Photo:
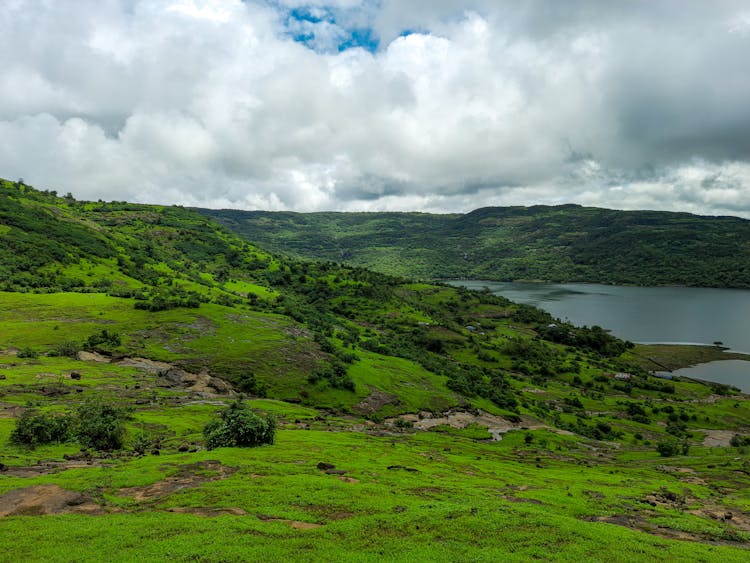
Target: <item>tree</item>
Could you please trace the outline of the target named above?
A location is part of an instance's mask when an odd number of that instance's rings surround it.
[[[105,403],[98,399],[94,399],[81,404],[78,409],[76,428],[76,436],[82,446],[107,451],[121,449],[124,442],[125,430],[123,422],[123,415],[121,410],[110,404]]]
[[[206,448],[211,449],[219,447],[252,447],[274,443],[276,424],[275,419],[270,415],[264,419],[250,410],[246,403],[241,400],[236,400],[230,406],[219,413],[219,418],[211,421],[204,428],[204,436],[206,440]]]
[[[34,410],[26,410],[16,421],[15,426],[10,435],[10,443],[18,445],[29,446],[33,448],[39,445],[57,442],[63,442],[68,440],[71,420],[69,416],[55,416],[50,414],[40,413]]]

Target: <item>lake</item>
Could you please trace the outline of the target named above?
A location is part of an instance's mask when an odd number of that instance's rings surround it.
[[[598,325],[609,330],[618,337],[638,343],[676,343],[709,344],[720,342],[734,351],[750,353],[750,290],[670,287],[638,287],[591,284],[542,284],[472,280],[450,282],[473,289],[488,288],[494,293],[520,303],[530,304],[546,310],[556,317],[580,325]],[[676,371],[674,374],[732,384],[750,393],[750,362],[736,361],[721,361]]]

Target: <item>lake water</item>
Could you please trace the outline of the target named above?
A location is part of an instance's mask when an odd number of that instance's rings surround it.
[[[481,280],[450,282],[473,289],[489,288],[492,292],[517,302],[534,305],[547,311],[556,317],[580,325],[598,325],[609,330],[618,337],[640,343],[683,343],[710,344],[720,342],[734,351],[750,353],[750,290],[659,287],[655,288],[585,284],[547,284],[481,281]],[[674,374],[732,384],[750,393],[750,362],[738,361],[721,361],[676,371]]]

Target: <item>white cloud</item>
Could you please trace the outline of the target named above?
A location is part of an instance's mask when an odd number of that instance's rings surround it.
[[[211,206],[307,210],[330,209],[412,209],[430,211],[466,211],[485,205],[577,202],[608,207],[643,207],[750,216],[750,137],[750,63],[744,55],[750,45],[741,4],[728,1],[714,8],[670,2],[626,8],[581,0],[558,10],[545,2],[501,3],[488,0],[337,1],[143,0],[74,2],[5,2],[0,5],[0,50],[8,62],[0,68],[0,177],[23,177],[30,183],[87,198],[118,199]],[[336,48],[352,29],[370,25],[381,41],[378,51]],[[307,8],[322,21],[289,18],[289,8]],[[312,49],[291,39],[307,32]]]

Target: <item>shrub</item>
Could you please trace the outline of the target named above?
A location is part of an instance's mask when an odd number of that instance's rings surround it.
[[[399,418],[398,418],[394,421],[394,425],[396,428],[403,429],[410,429],[414,426],[413,422],[405,419]]]
[[[314,384],[320,381],[326,381],[331,387],[351,391],[355,391],[355,384],[351,377],[348,373],[347,368],[344,364],[334,361],[329,367],[316,370],[308,376],[308,382]]]
[[[10,435],[10,442],[14,444],[35,447],[39,445],[57,442],[64,442],[69,438],[71,421],[69,416],[56,416],[42,413],[32,410],[27,410],[16,420],[16,424]]]
[[[121,338],[119,334],[114,332],[110,332],[103,328],[99,333],[89,336],[84,345],[87,350],[102,351],[108,351],[116,347],[121,345]]]
[[[67,357],[75,358],[77,354],[81,347],[75,342],[68,341],[56,344],[54,348],[48,354],[48,356]]]
[[[27,348],[20,349],[17,354],[17,358],[28,358],[33,359],[38,357],[38,352],[32,348],[26,347]]]
[[[730,441],[730,445],[733,447],[741,447],[750,446],[750,436],[745,435],[735,434]]]
[[[270,415],[266,418],[262,418],[251,411],[247,404],[240,400],[236,400],[230,406],[219,413],[219,418],[211,421],[203,429],[207,449],[212,449],[220,447],[253,447],[265,444],[273,444],[275,436],[276,423],[274,418]]]
[[[114,406],[98,400],[89,400],[78,408],[75,434],[82,446],[107,451],[120,449],[123,445],[125,433],[122,411]]]
[[[677,443],[669,441],[671,442],[659,442],[656,447],[657,452],[663,457],[670,457],[679,454],[679,447]]]

